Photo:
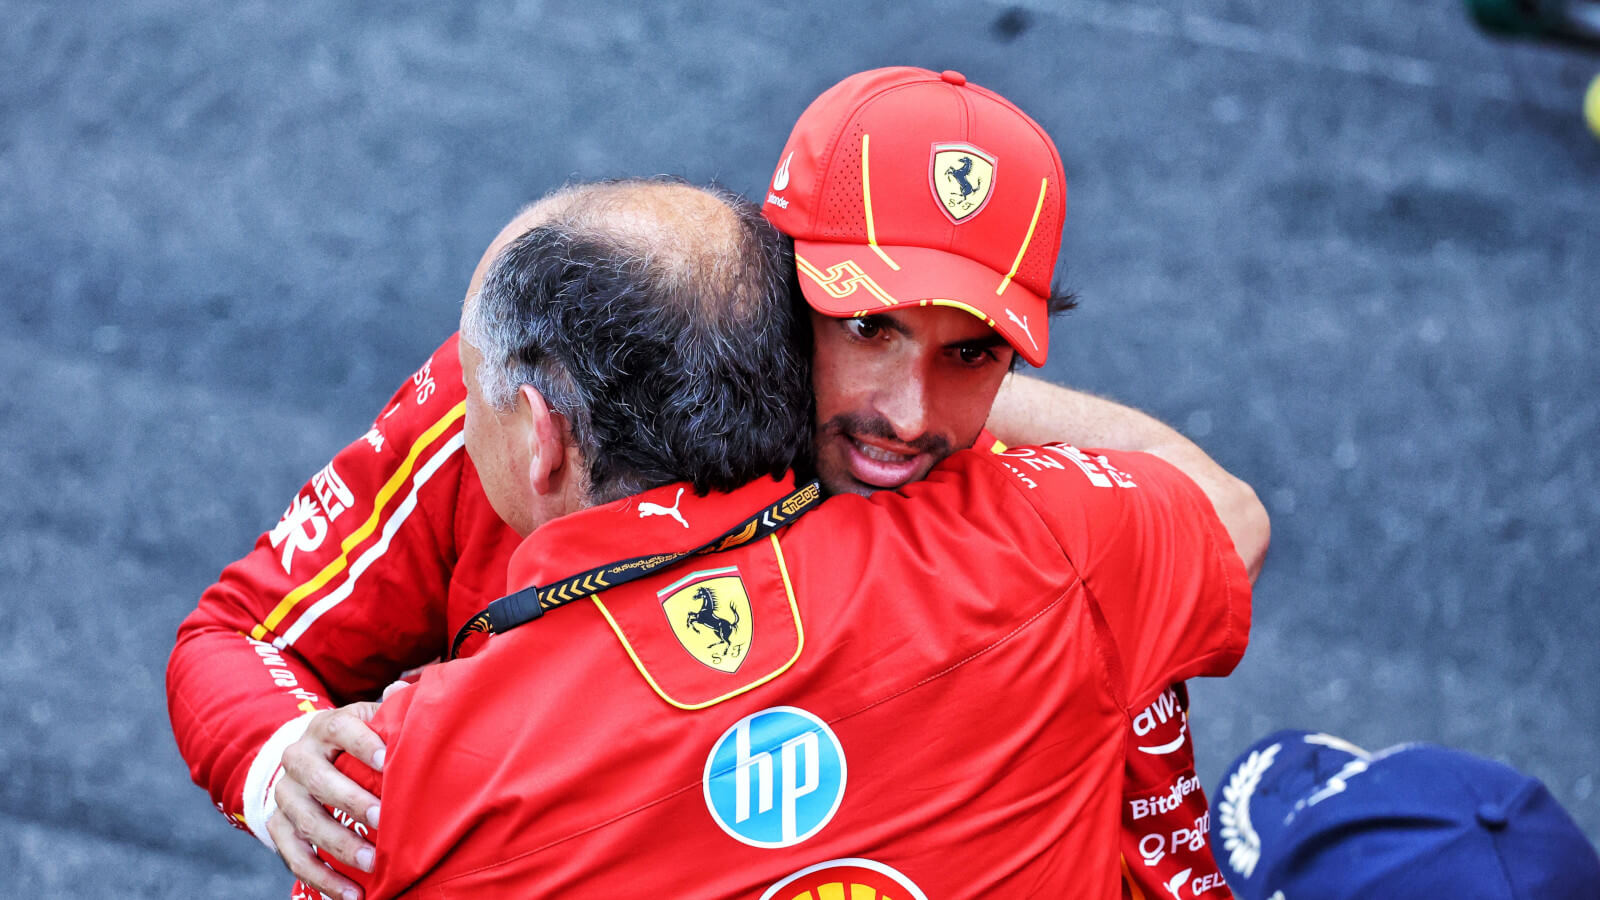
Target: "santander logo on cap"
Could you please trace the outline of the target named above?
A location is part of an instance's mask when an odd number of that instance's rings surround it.
[[[784,159],[777,171],[772,182],[772,190],[779,192],[786,190],[789,184],[789,167],[794,155],[792,150]]]
[[[912,306],[949,306],[975,315],[1002,334],[1028,363],[1042,366],[1048,354],[1047,305],[1065,211],[1066,186],[1059,155],[1044,129],[1002,96],[968,82],[960,73],[902,67],[871,70],[847,78],[818,97],[795,124],[767,196],[763,213],[794,241],[801,287],[811,306],[826,315],[848,317]]]

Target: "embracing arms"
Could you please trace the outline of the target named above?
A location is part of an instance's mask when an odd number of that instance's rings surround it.
[[[1208,497],[1228,532],[1252,580],[1259,574],[1270,540],[1270,524],[1266,510],[1249,484],[1229,473],[1189,439],[1153,417],[1116,402],[1024,375],[1011,375],[1000,390],[988,421],[988,429],[1008,445],[1065,441],[1082,448],[1099,448],[1145,452],[1165,460],[1188,476]]]

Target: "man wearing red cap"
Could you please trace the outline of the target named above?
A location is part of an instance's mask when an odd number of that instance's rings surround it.
[[[1052,283],[1067,192],[1059,155],[1044,129],[1003,97],[969,82],[959,73],[890,67],[853,76],[821,95],[800,118],[784,150],[763,209],[769,220],[795,239],[796,268],[819,335],[836,328],[860,332],[865,314],[876,329],[915,333],[943,324],[982,337],[975,319],[1002,336],[1030,365],[1043,366],[1048,352]],[[1206,841],[1209,811],[1195,771],[1193,746],[1187,734],[1187,691],[1181,683],[1133,700],[1122,811],[1125,896],[1156,896],[1182,886],[1217,900],[1228,895]],[[851,484],[863,490],[892,487],[923,476],[949,449],[925,437],[918,443],[900,439],[907,432],[856,415],[860,392],[894,380],[907,364],[884,353],[870,360],[820,340],[814,355],[818,402],[818,468],[830,485]],[[1266,546],[1266,522],[1252,496],[1237,509],[1218,509],[1246,540],[1239,548],[1254,578]],[[933,410],[978,403],[984,411],[994,391],[958,389],[905,406]],[[1006,437],[1036,442],[1064,436],[1087,444],[1080,423],[1054,421],[1067,435],[1025,427]],[[1212,479],[1223,473],[1186,455],[1190,477]],[[1151,449],[1112,440],[1119,449]]]
[[[832,327],[860,331],[863,313],[907,331],[941,322],[982,335],[973,318],[999,333],[1031,365],[1042,366],[1048,353],[1051,286],[1065,206],[1065,182],[1058,154],[1044,130],[1007,100],[951,71],[939,74],[913,69],[882,69],[853,77],[822,94],[802,116],[784,150],[764,206],[767,217],[795,239],[797,271],[820,334]],[[1125,894],[1155,896],[1175,885],[1204,885],[1212,898],[1227,896],[1205,839],[1208,814],[1187,732],[1187,693],[1180,683],[1136,700],[1127,753],[1123,810]],[[852,483],[869,490],[920,478],[949,448],[905,442],[853,414],[863,386],[892,382],[905,363],[885,358],[876,373],[856,355],[836,366],[828,343],[819,341],[815,357],[819,420],[818,468],[833,484]],[[1237,530],[1260,543],[1239,548],[1254,576],[1265,548],[1265,525],[1254,509],[1220,510],[1245,525]],[[986,403],[994,391],[954,389],[944,396],[923,398],[922,409]],[[1025,427],[1009,437],[1045,441],[1050,432]],[[1078,423],[1049,423],[1068,426],[1072,439],[1087,443]],[[1185,469],[1196,478],[1218,475],[1201,465]],[[1152,847],[1158,834],[1163,853],[1140,852]],[[822,316],[842,317],[831,325]]]
[[[1047,305],[1064,201],[1059,162],[1042,131],[1003,100],[951,74],[888,69],[848,79],[809,109],[782,155],[767,201],[767,215],[797,238],[801,281],[815,316],[819,470],[833,490],[863,492],[919,478],[954,448],[972,445],[1014,349],[1031,362],[1041,363],[1048,348]],[[503,564],[517,540],[485,503],[472,462],[461,455],[459,377],[453,340],[400,392],[371,431],[319,474],[251,556],[229,570],[181,632],[170,679],[175,728],[198,779],[211,786],[223,811],[263,835],[284,753],[312,720],[322,747],[343,745],[370,762],[378,750],[369,735],[339,734],[356,716],[288,717],[373,691],[399,671],[441,654],[443,638],[504,587]],[[1160,449],[1205,487],[1237,485],[1192,446],[1144,416],[1030,382],[1020,387],[1076,403],[1057,432],[1085,443]],[[1265,547],[1265,522],[1253,497],[1208,490],[1253,574]],[[907,165],[908,126],[934,125],[935,109],[971,126],[917,148],[916,166]],[[318,796],[359,811],[375,805],[375,798],[326,786]],[[1069,462],[1108,479],[1091,456]],[[272,682],[265,692],[239,677],[258,673]],[[938,100],[898,93],[926,89],[945,92]],[[679,508],[668,495],[659,506],[664,517]],[[1026,422],[1040,438],[1049,422]],[[1050,465],[1046,456],[1019,465]]]
[[[955,453],[904,490],[822,500],[818,484],[761,476],[807,440],[791,399],[804,375],[771,340],[787,318],[784,291],[750,290],[714,263],[731,255],[709,224],[693,229],[698,248],[681,247],[677,220],[691,202],[649,185],[623,186],[621,199],[585,187],[537,205],[532,228],[502,251],[463,310],[460,353],[467,390],[465,438],[491,505],[524,539],[509,559],[507,595],[467,622],[456,640],[467,656],[433,668],[384,702],[370,724],[394,752],[380,776],[346,756],[339,766],[385,800],[372,872],[351,872],[373,897],[428,896],[781,898],[1115,896],[1120,882],[1118,822],[1129,702],[1191,675],[1227,674],[1248,638],[1249,578],[1210,497],[1177,469],[1151,455],[1053,445]],[[753,355],[775,367],[765,387],[779,403],[746,401]],[[750,436],[754,467],[724,436]]]

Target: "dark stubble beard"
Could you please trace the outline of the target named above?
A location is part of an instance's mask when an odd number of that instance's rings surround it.
[[[925,434],[911,441],[903,441],[898,438],[889,422],[882,417],[853,413],[840,413],[825,421],[818,429],[819,437],[837,434],[842,436],[853,435],[873,437],[904,444],[914,451],[931,455],[935,465],[952,454],[955,449],[947,436],[936,434]]]

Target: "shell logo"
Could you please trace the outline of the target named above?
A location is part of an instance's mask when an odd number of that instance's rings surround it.
[[[846,858],[823,862],[798,871],[769,888],[760,900],[927,900],[926,895],[903,874],[886,865],[865,858]]]

